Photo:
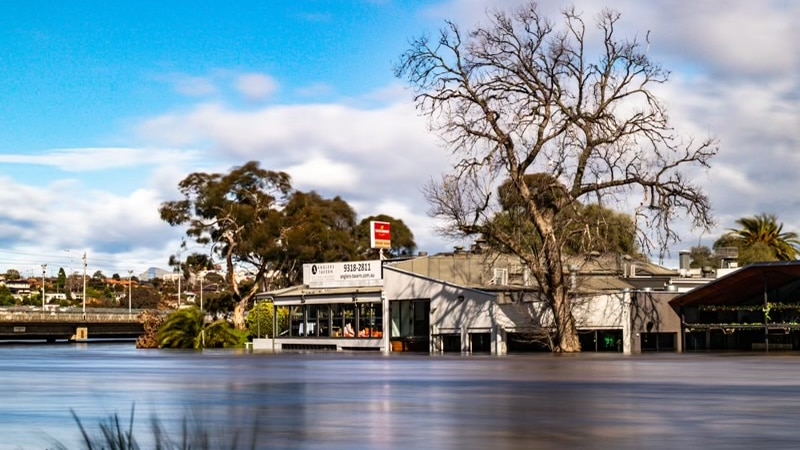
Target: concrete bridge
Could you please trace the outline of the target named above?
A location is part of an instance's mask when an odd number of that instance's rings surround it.
[[[87,341],[93,339],[134,339],[143,334],[144,328],[139,317],[139,311],[129,314],[128,311],[93,313],[71,312],[10,312],[2,311],[0,315],[0,341],[24,341],[43,340],[48,342],[65,341]]]

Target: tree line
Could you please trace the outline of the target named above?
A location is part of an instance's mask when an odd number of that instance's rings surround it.
[[[382,214],[366,217],[359,222],[355,211],[342,197],[325,198],[315,191],[305,192],[293,189],[288,173],[263,169],[257,161],[250,161],[225,173],[191,173],[178,184],[181,199],[163,202],[158,210],[163,221],[173,226],[185,227],[186,237],[199,245],[211,247],[212,251],[208,258],[194,253],[179,270],[197,270],[210,263],[209,259],[222,262],[233,305],[233,323],[238,330],[245,330],[245,312],[258,292],[294,285],[301,282],[303,263],[374,259],[378,257],[377,250],[370,248],[369,221],[385,221],[391,224],[391,246],[386,256],[410,255],[417,249],[413,234],[401,219]],[[246,282],[239,281],[233,274],[238,270],[247,270],[251,275]]]

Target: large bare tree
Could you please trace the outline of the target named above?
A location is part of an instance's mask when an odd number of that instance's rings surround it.
[[[645,251],[659,250],[661,255],[679,237],[670,224],[677,218],[707,229],[712,225],[708,198],[687,171],[706,167],[718,150],[715,138],[698,141],[680,136],[672,128],[664,105],[651,89],[667,81],[669,73],[648,56],[649,41],[617,37],[616,28],[621,14],[606,8],[596,18],[599,40],[592,47],[585,21],[575,9],[564,10],[557,23],[541,16],[535,2],[510,12],[490,11],[486,22],[465,33],[456,24],[449,21],[436,38],[423,37],[414,39],[394,70],[414,88],[417,106],[457,158],[453,170],[425,188],[433,215],[445,220],[441,232],[454,236],[485,235],[520,257],[529,267],[539,286],[540,297],[553,313],[554,352],[571,352],[581,350],[561,256],[567,237],[557,225],[556,217],[579,202],[618,206],[629,204]],[[506,227],[496,227],[494,217],[502,210],[496,195],[498,185],[507,182],[519,200],[520,214],[541,239],[520,239]],[[551,173],[552,186],[531,187],[525,177],[532,173]]]

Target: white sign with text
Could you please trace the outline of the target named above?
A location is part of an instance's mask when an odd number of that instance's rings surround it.
[[[312,288],[339,287],[380,286],[383,284],[382,273],[382,265],[380,260],[372,260],[368,261],[360,261],[344,262],[303,264],[303,283]]]

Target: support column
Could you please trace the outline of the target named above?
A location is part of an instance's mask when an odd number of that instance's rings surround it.
[[[463,326],[460,328],[461,342],[461,353],[471,353],[469,335],[467,327]]]
[[[631,292],[626,288],[622,293],[622,320],[623,342],[623,354],[628,355],[632,354],[633,344],[632,340],[635,339],[632,332],[631,313],[631,303],[632,305]]]
[[[383,314],[382,325],[381,351],[385,354],[388,354],[391,350],[390,344],[391,324],[391,312],[389,302],[383,289],[381,292],[381,302]]]

